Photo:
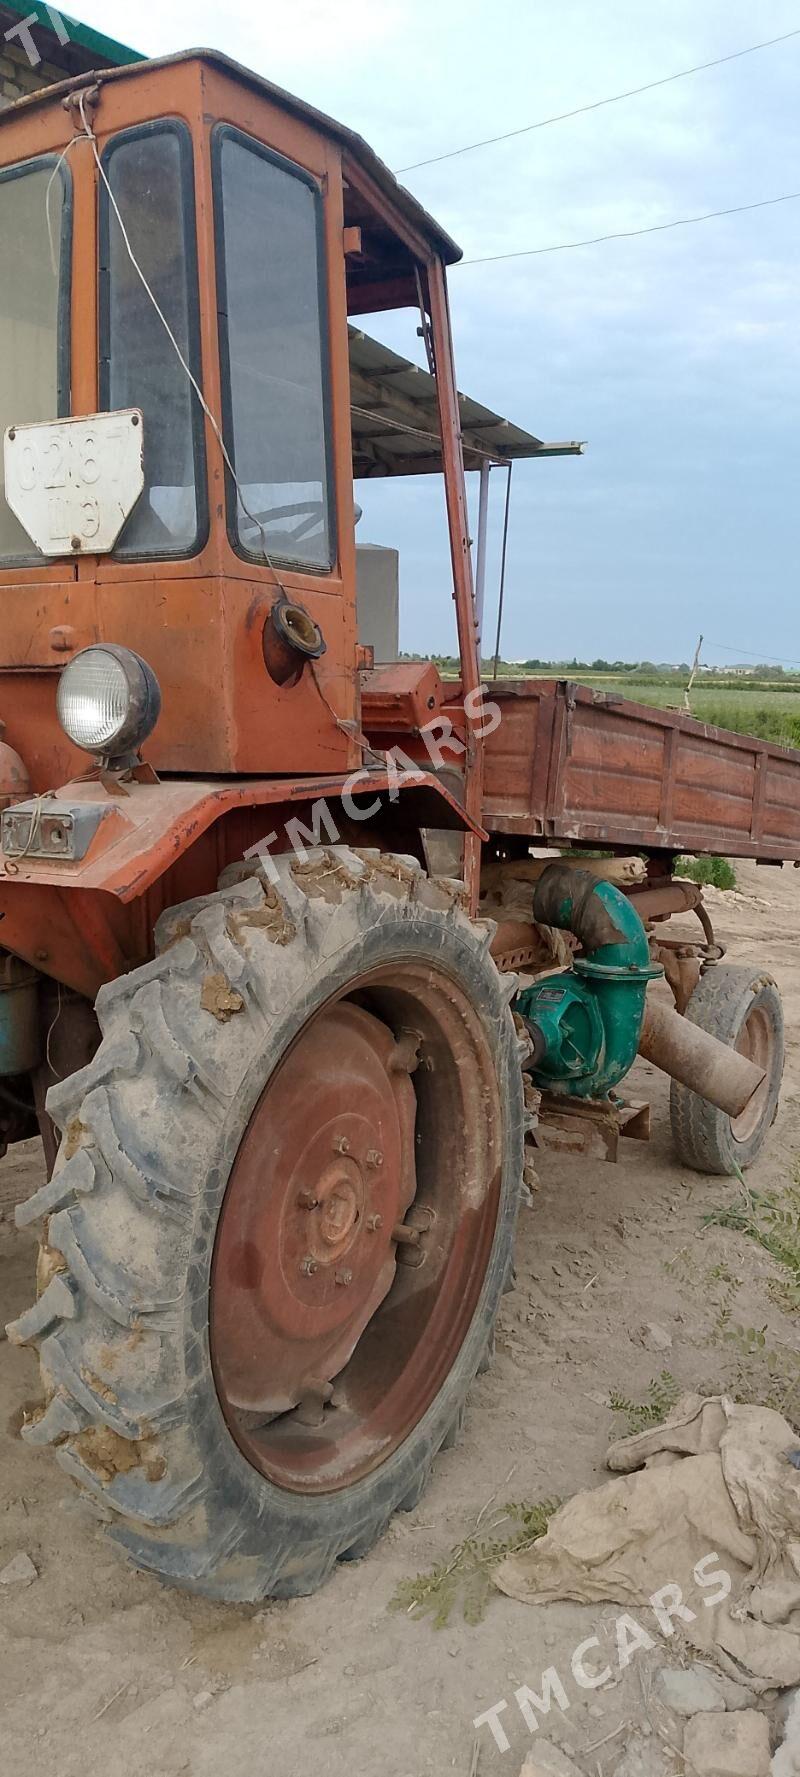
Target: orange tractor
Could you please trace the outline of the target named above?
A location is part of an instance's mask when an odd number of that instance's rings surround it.
[[[444,270],[459,251],[357,136],[216,54],[198,53],[77,78],[15,104],[0,117],[0,420],[4,448],[0,514],[0,803],[0,1132],[6,1144],[42,1133],[48,1179],[17,1215],[42,1229],[37,1297],[8,1333],[40,1351],[45,1402],[24,1427],[100,1505],[131,1558],[174,1583],[227,1600],[303,1594],[376,1542],[394,1511],[417,1503],[437,1452],[455,1437],[511,1271],[515,1219],[531,1144],[582,1120],[623,1131],[628,1112],[617,1088],[641,1049],[673,1074],[673,1122],[683,1159],[723,1172],[756,1157],[775,1112],[782,1064],[780,1002],[767,977],[724,968],[696,888],[671,879],[673,855],[722,830],[727,849],[770,859],[797,855],[798,761],[787,753],[642,710],[624,734],[613,709],[566,685],[482,687],[463,468],[545,448],[457,394]],[[461,663],[460,685],[371,649],[357,620],[355,475],[442,472]],[[429,370],[416,370],[348,327],[348,318],[404,306],[416,312]],[[697,942],[664,939],[660,922],[677,911],[701,914]],[[531,846],[591,852],[548,865]],[[665,970],[677,1008],[647,992]]]

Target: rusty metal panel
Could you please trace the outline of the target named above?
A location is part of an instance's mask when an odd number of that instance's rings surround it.
[[[703,724],[678,711],[652,708],[564,681],[501,681],[492,689],[504,717],[496,732],[487,738],[484,824],[492,831],[611,846],[633,846],[789,859],[800,858],[800,753]]]

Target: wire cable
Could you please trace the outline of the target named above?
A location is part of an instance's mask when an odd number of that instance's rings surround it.
[[[706,645],[735,655],[747,662],[753,659],[758,659],[774,665],[788,665],[800,667],[800,661],[786,657],[780,657],[774,654],[764,654],[752,649],[746,650],[736,648],[712,640],[707,638]]]
[[[585,239],[461,260],[451,267],[451,272],[464,267],[543,255],[583,248],[611,241],[629,239],[757,210],[800,199],[799,191],[696,215],[678,218],[662,223],[634,229],[617,231]]]
[[[717,67],[787,41],[800,35],[800,26],[780,35],[746,47],[742,49],[610,96],[534,122],[491,137],[479,140],[394,170],[399,175],[442,162],[476,150],[509,140],[631,98],[682,79]]]

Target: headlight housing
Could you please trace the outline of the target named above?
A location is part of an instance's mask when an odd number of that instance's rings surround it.
[[[64,732],[75,745],[106,760],[122,760],[135,753],[156,725],[161,707],[161,693],[156,676],[144,660],[130,649],[110,644],[99,644],[80,651],[62,672],[57,693],[57,713]]]

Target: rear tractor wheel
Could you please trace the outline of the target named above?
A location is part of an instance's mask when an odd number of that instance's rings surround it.
[[[158,923],[155,961],[101,990],[96,1008],[104,1040],[90,1065],[50,1092],[47,1106],[63,1137],[54,1177],[22,1208],[21,1221],[45,1217],[43,1293],[10,1335],[39,1347],[47,1404],[24,1436],[54,1446],[64,1469],[111,1511],[112,1533],[138,1565],[188,1589],[230,1601],[311,1593],[341,1559],[366,1553],[396,1510],[417,1503],[437,1452],[460,1424],[465,1395],[485,1356],[511,1257],[522,1170],[522,1078],[508,992],[488,953],[489,933],[466,918],[456,886],[430,882],[414,861],[335,848],[279,861],[277,886],[243,870],[226,874],[217,893],[173,910]]]
[[[777,1113],[784,1062],[784,1023],[780,992],[770,976],[743,966],[714,965],[702,976],[689,1001],[685,1015],[691,1021],[764,1069],[765,1079],[740,1117],[733,1119],[675,1080],[671,1085],[670,1109],[673,1138],[680,1161],[698,1171],[718,1175],[732,1175],[752,1164],[760,1154]]]

